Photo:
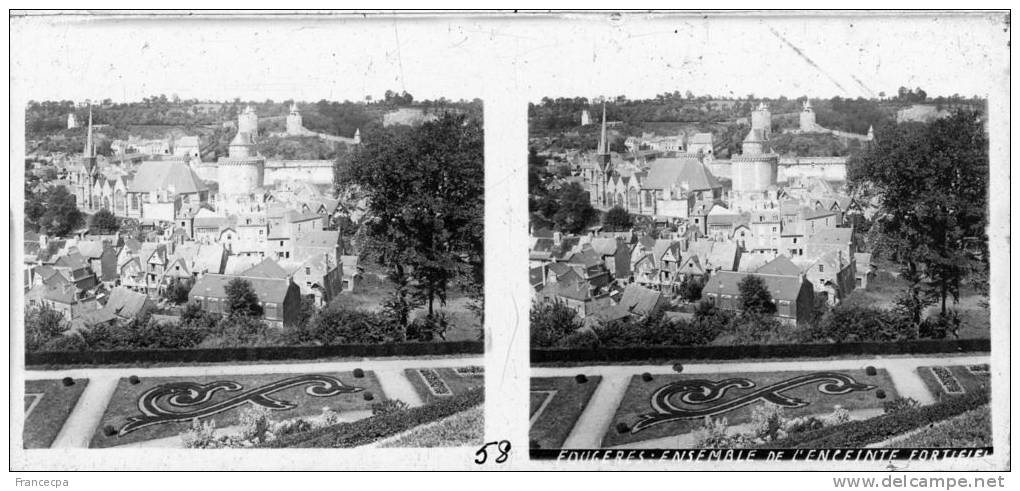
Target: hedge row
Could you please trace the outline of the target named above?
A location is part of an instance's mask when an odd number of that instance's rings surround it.
[[[360,345],[288,346],[220,348],[172,349],[51,352],[26,352],[25,366],[52,365],[72,365],[81,364],[96,365],[144,362],[237,362],[314,359],[337,357],[366,357],[446,355],[463,354],[484,354],[484,344],[474,340],[453,342],[412,342]]]
[[[531,349],[531,363],[596,361],[609,362],[622,362],[655,359],[678,359],[691,360],[704,359],[721,360],[763,358],[824,357],[856,355],[924,354],[966,352],[986,352],[991,350],[989,339],[965,339],[961,340],[917,340],[897,342],[879,342],[800,344],[712,346],[665,346],[579,349]]]
[[[348,423],[341,423],[333,426],[287,436],[265,445],[271,448],[348,448],[368,444],[422,425],[442,419],[482,404],[484,400],[484,388],[476,388],[427,405],[375,416]]]
[[[760,448],[862,448],[868,445],[884,441],[912,430],[940,422],[988,404],[990,399],[990,393],[986,388],[962,395],[950,397],[931,405],[903,410],[864,420],[855,421],[794,435],[778,441],[762,444]]]

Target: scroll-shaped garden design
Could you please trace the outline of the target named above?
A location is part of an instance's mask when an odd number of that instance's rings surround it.
[[[384,395],[373,372],[360,370],[359,377],[350,372],[326,374],[285,374],[241,375],[229,377],[190,377],[144,379],[122,378],[92,439],[92,447],[106,447],[161,438],[175,437],[195,420],[214,420],[219,429],[237,424],[241,409],[252,406],[265,408],[281,413],[281,419],[318,415],[325,407],[340,413],[341,417],[366,416],[370,414],[372,403],[383,399]]]
[[[896,397],[894,386],[885,370],[877,370],[870,376],[862,369],[834,372],[795,372],[721,373],[710,376],[673,374],[648,377],[634,376],[617,411],[612,424],[602,440],[605,447],[686,434],[701,426],[705,417],[724,418],[733,426],[749,422],[753,408],[765,402],[781,405],[790,416],[820,415],[831,412],[837,405],[861,416],[882,414],[882,402]]]

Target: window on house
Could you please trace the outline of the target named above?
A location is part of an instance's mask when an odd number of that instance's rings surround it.
[[[818,266],[818,271],[820,272],[824,272],[824,265],[820,264]]]
[[[310,267],[305,267],[305,273],[306,275],[310,275],[311,273]]]

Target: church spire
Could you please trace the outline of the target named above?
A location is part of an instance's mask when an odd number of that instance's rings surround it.
[[[88,158],[95,157],[95,150],[93,140],[92,113],[92,109],[90,104],[89,109],[89,115],[86,140],[86,145],[84,151],[84,156]]]
[[[603,101],[603,111],[602,118],[601,133],[600,140],[598,146],[598,155],[604,155],[609,154],[609,150],[607,140],[607,132],[606,109],[606,105]]]

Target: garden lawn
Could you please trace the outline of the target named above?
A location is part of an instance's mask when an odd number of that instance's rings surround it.
[[[948,420],[923,429],[918,432],[903,439],[891,442],[889,446],[899,448],[960,448],[991,447],[993,443],[991,424],[990,406],[985,406],[965,413]]]
[[[530,386],[531,394],[531,416],[533,420],[530,427],[529,436],[532,446],[537,443],[539,449],[556,449],[561,448],[601,381],[600,376],[590,376],[585,383],[579,383],[572,377],[531,378]],[[544,403],[548,396],[549,402],[540,413],[536,414]]]
[[[144,378],[136,385],[131,384],[128,378],[121,378],[100,423],[96,429],[90,447],[102,448],[179,435],[190,427],[191,421],[169,422],[143,427],[122,436],[106,436],[103,428],[108,425],[119,431],[126,423],[129,417],[143,415],[137,404],[143,393],[159,385],[175,382],[191,382],[203,384],[219,381],[232,381],[243,385],[241,390],[232,392],[223,390],[216,391],[207,403],[195,406],[196,409],[209,406],[271,383],[303,374],[262,374],[258,375],[228,375],[189,377]],[[329,373],[323,374],[338,378],[345,385],[363,388],[363,391],[320,397],[306,393],[309,383],[266,394],[274,399],[297,404],[293,409],[272,411],[276,419],[290,419],[298,417],[319,415],[327,407],[342,414],[364,411],[366,415],[370,414],[371,404],[384,400],[385,396],[374,373],[366,370],[363,378],[355,378],[352,372]],[[243,410],[254,405],[247,403],[240,406],[203,418],[202,421],[215,421],[216,427],[221,428],[236,425]],[[162,409],[186,412],[187,408],[173,408],[163,396],[158,402]],[[365,393],[372,393],[373,400],[365,401]]]
[[[437,400],[447,398],[455,394],[460,394],[475,388],[484,386],[484,373],[470,374],[458,374],[454,368],[445,368],[421,369],[405,369],[404,374],[421,398],[423,402],[427,404]],[[444,395],[437,386],[436,391],[439,395],[433,394],[419,370],[428,373],[434,373],[444,382],[449,391]]]
[[[26,412],[23,433],[23,448],[30,449],[47,448],[51,446],[87,385],[89,379],[75,379],[74,385],[64,386],[61,380],[29,380],[25,382],[25,395],[24,408]]]
[[[380,445],[381,448],[420,448],[469,446],[476,447],[483,443],[484,433],[484,406],[477,406],[432,424],[415,428]]]
[[[740,397],[746,394],[791,378],[812,373],[805,371],[784,372],[730,373],[686,375],[681,374],[657,375],[649,382],[645,382],[640,375],[633,376],[611,425],[603,439],[602,447],[608,447],[685,434],[699,429],[703,423],[703,418],[667,422],[646,428],[635,434],[628,431],[620,435],[616,426],[621,422],[632,428],[642,414],[654,412],[651,406],[651,396],[659,388],[670,383],[682,380],[706,379],[716,381],[731,378],[745,378],[755,383],[755,387],[748,389],[731,388],[720,400],[709,403],[714,406]],[[799,408],[783,407],[786,417],[830,414],[837,405],[851,411],[865,409],[881,409],[882,403],[898,396],[891,379],[885,370],[878,369],[875,376],[867,376],[864,369],[836,371],[849,376],[858,382],[874,386],[872,390],[854,391],[840,395],[825,394],[818,390],[819,383],[815,382],[780,392],[785,395],[806,401],[809,405]],[[750,404],[712,417],[716,419],[725,418],[731,426],[750,422],[753,409],[762,403]],[[876,395],[879,388],[885,392],[886,398],[881,400]],[[685,406],[675,398],[673,402],[679,406]]]
[[[990,387],[990,377],[986,371],[984,375],[975,374],[968,370],[968,366],[956,365],[958,366],[947,366],[941,367],[948,370],[958,382],[965,392],[970,392],[978,389],[982,387]],[[946,396],[961,395],[957,393],[947,393],[932,370],[933,367],[926,366],[917,368],[917,372],[935,399],[940,400]],[[986,363],[984,368],[988,368]]]

